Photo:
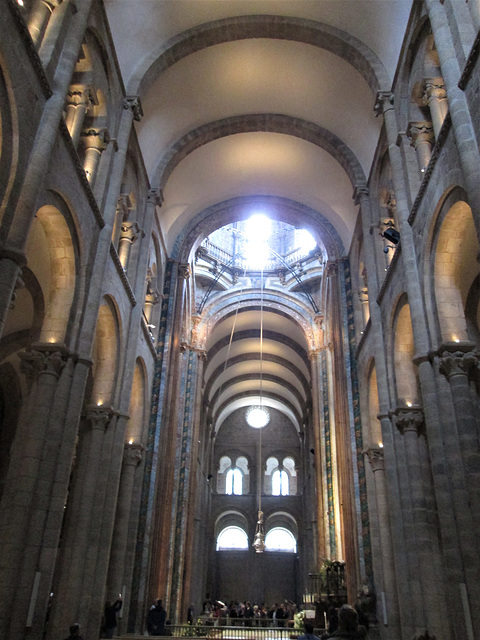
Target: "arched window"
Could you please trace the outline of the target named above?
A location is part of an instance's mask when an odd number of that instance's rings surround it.
[[[239,549],[248,549],[248,538],[246,532],[238,526],[229,526],[222,530],[217,537],[217,541],[216,550]]]
[[[268,532],[265,538],[266,551],[278,551],[290,553],[296,553],[297,548],[296,544],[296,540],[293,534],[288,530],[282,527],[275,527]]]
[[[241,471],[237,468],[228,470],[226,477],[226,489],[225,493],[228,495],[242,495],[243,476]]]
[[[289,495],[289,478],[287,472],[284,470],[277,469],[272,475],[272,495],[281,496]]]

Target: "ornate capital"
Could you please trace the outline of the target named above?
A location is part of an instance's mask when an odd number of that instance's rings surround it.
[[[139,96],[127,96],[124,101],[124,105],[123,105],[126,110],[130,109],[133,115],[134,121],[140,121],[143,115],[143,111],[141,103]]]
[[[367,186],[368,185],[356,185],[354,189],[353,198],[355,206],[356,205],[360,205],[363,200],[368,199],[369,195],[369,190]]]
[[[156,188],[148,190],[147,196],[147,200],[148,202],[157,206],[161,207],[162,204],[164,200],[163,191],[161,188]]]
[[[118,198],[117,203],[116,214],[122,214],[125,219],[128,215],[130,210],[132,209],[132,205],[129,194],[121,194]]]
[[[85,416],[89,423],[92,430],[99,430],[105,432],[114,413],[113,408],[108,405],[91,405],[87,407]]]
[[[374,107],[374,112],[377,117],[381,114],[385,113],[388,109],[393,109],[394,100],[394,96],[393,92],[389,91],[378,91],[376,95],[376,101]]]
[[[407,432],[414,432],[418,435],[421,434],[424,423],[424,419],[423,410],[419,407],[410,407],[406,408],[397,408],[393,413],[396,425],[402,435],[403,435]]]
[[[67,94],[67,105],[75,107],[82,106],[87,109],[93,104],[90,93],[90,89],[88,87],[76,86],[71,86]]]
[[[120,240],[128,240],[133,245],[137,239],[140,232],[140,229],[136,221],[123,221],[121,227]]]
[[[384,453],[382,448],[370,448],[364,451],[367,456],[371,465],[373,472],[385,469],[384,460]]]
[[[445,352],[439,356],[440,360],[439,370],[448,380],[457,375],[468,376],[472,370],[478,367],[480,362],[480,354],[476,352],[467,352],[457,351],[455,352]]]
[[[325,273],[326,277],[330,277],[336,275],[338,272],[338,264],[335,262],[328,262],[325,269]]]
[[[69,355],[67,348],[63,345],[54,343],[44,343],[32,345],[27,351],[18,353],[21,362],[20,369],[25,375],[29,384],[30,384],[42,374],[48,374],[58,379],[66,363]]]
[[[434,140],[434,132],[432,123],[428,121],[423,121],[419,122],[410,122],[407,129],[406,133],[411,141],[411,145],[416,148],[419,144],[424,143],[433,144]]]
[[[185,280],[187,280],[190,276],[190,268],[188,264],[179,264],[178,267],[178,271],[179,277]]]
[[[138,466],[142,460],[143,456],[144,448],[140,443],[126,443],[124,446],[124,450],[123,461],[124,465]]]
[[[424,105],[428,105],[432,100],[443,101],[447,99],[447,95],[445,86],[443,78],[429,78],[425,80],[425,91],[423,96],[422,101]]]
[[[97,129],[84,130],[82,133],[82,138],[87,149],[95,149],[99,151],[105,150],[110,140],[109,131],[105,128],[96,130]]]

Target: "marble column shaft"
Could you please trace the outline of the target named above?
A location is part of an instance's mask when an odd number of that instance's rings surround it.
[[[319,571],[324,560],[330,559],[327,555],[326,541],[325,512],[326,512],[323,493],[325,484],[324,479],[324,465],[322,459],[322,447],[324,446],[323,433],[323,421],[320,408],[323,404],[320,399],[323,398],[322,387],[320,380],[320,374],[319,353],[317,351],[308,353],[311,365],[312,385],[312,426],[314,438],[315,477],[316,521],[316,544],[317,548],[316,559],[318,569]]]

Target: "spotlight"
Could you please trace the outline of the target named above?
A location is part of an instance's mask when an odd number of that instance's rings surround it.
[[[400,238],[400,234],[396,229],[392,228],[388,228],[383,232],[383,237],[388,241],[395,245],[399,242]]]
[[[312,447],[310,450],[310,453],[314,455],[315,453],[315,451]]]
[[[212,479],[213,475],[211,474],[210,473],[207,477],[207,482],[208,482]]]

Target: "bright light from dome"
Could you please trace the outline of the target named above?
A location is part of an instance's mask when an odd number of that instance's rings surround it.
[[[270,415],[269,411],[265,407],[259,406],[252,406],[247,410],[246,414],[246,418],[247,424],[253,428],[259,429],[263,428],[268,424],[270,419]]]
[[[306,255],[315,248],[316,242],[312,235],[307,230],[303,229],[295,229],[295,235],[296,245],[301,251],[302,255]]]
[[[256,214],[246,221],[245,229],[246,239],[246,253],[245,257],[248,265],[252,268],[263,268],[266,264],[268,260],[270,251],[269,250],[268,242],[272,232],[271,221],[264,214]]]

